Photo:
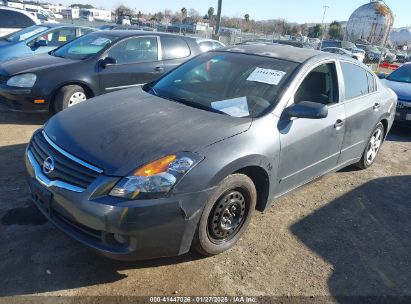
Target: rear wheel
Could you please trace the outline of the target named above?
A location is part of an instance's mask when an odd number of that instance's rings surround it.
[[[193,244],[195,249],[200,253],[206,256],[212,256],[223,252],[234,246],[246,229],[250,221],[256,205],[256,198],[257,196],[255,186],[250,178],[242,174],[233,174],[224,179],[210,198],[202,214],[196,233]]]
[[[379,123],[374,130],[363,153],[363,155],[361,159],[357,164],[358,167],[362,169],[366,169],[370,167],[374,162],[377,156],[381,146],[384,140],[384,127],[382,123]]]
[[[54,109],[57,113],[67,108],[82,102],[86,100],[87,98],[86,94],[84,90],[81,86],[75,85],[69,85],[62,87],[57,93],[54,102]]]

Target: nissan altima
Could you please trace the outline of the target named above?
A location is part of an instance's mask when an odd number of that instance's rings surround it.
[[[232,247],[245,231],[255,209],[266,211],[276,199],[322,175],[353,164],[365,170],[373,164],[394,120],[397,98],[366,66],[351,58],[312,50],[279,45],[245,45],[219,51],[213,51],[197,56],[159,79],[140,88],[127,89],[91,99],[56,115],[34,134],[28,146],[25,160],[33,201],[50,221],[73,238],[109,257],[120,259],[137,259],[181,255],[193,248],[207,256],[218,254]]]

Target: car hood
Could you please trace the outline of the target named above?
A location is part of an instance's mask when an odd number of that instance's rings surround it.
[[[145,92],[140,88],[134,88],[108,94],[92,99],[68,109],[56,115],[48,121],[45,127],[45,132],[58,146],[77,157],[102,169],[106,175],[119,176],[125,176],[139,167],[147,163],[167,155],[183,151],[198,152],[204,147],[246,131],[250,128],[253,119],[247,118],[238,118],[194,108],[154,96]]]
[[[79,61],[75,60],[69,59],[52,56],[48,54],[39,55],[30,57],[21,58],[5,62],[0,65],[0,69],[2,74],[6,74],[10,76],[17,74],[32,72],[36,72],[37,71],[55,67],[60,66],[68,65]]]
[[[384,78],[383,83],[391,89],[397,94],[398,98],[398,99],[402,100],[411,101],[411,84],[407,83],[391,81],[387,79],[385,79]]]

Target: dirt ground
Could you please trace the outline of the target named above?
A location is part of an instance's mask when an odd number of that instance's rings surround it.
[[[139,262],[117,262],[101,257],[65,235],[46,221],[30,201],[28,189],[24,179],[23,154],[32,132],[46,120],[45,116],[11,113],[0,109],[0,296],[29,295],[162,295],[254,295],[294,296],[299,295],[319,296],[374,295],[411,295],[411,131],[397,128],[392,131],[382,149],[376,164],[368,170],[360,171],[351,167],[324,177],[277,201],[266,214],[256,213],[248,230],[238,245],[229,252],[210,258],[202,258],[193,252],[181,257]]]

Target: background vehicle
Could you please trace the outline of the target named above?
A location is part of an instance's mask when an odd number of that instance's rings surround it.
[[[326,47],[321,50],[325,52],[337,54],[350,57],[355,59],[361,62],[362,62],[362,57],[351,52],[347,50],[341,48],[331,47]]]
[[[201,52],[195,38],[184,37],[174,35],[136,31],[98,31],[84,36],[70,42],[47,54],[37,56],[33,58],[25,58],[18,60],[5,62],[0,65],[0,100],[13,110],[26,111],[60,111],[70,106],[83,101],[91,97],[126,88],[143,85],[156,79],[164,73],[169,71],[185,61]],[[13,79],[20,80],[15,85]]]
[[[205,256],[218,254],[233,247],[245,231],[255,209],[267,210],[275,199],[325,174],[353,164],[365,169],[373,164],[394,118],[395,94],[380,83],[374,73],[356,60],[313,50],[303,50],[287,46],[249,45],[226,51],[210,51],[200,55],[146,86],[105,95],[71,108],[51,118],[43,129],[35,133],[27,150],[26,165],[35,204],[51,222],[76,239],[108,256],[120,259],[140,259],[184,254],[193,247]],[[69,175],[65,168],[59,169],[59,163],[66,163],[76,174]],[[57,178],[62,183],[52,185]],[[118,99],[122,104],[113,106]]]
[[[72,25],[58,24],[43,24],[41,25],[34,25],[8,35],[3,37],[0,41],[0,63],[9,60],[46,53],[76,38],[91,32],[97,31],[93,28]]]
[[[275,40],[272,42],[283,45],[287,45],[299,48],[312,49],[314,49],[314,46],[309,43],[297,41],[289,40]]]
[[[224,48],[225,46],[224,44],[217,40],[207,39],[199,39],[201,38],[197,39],[197,42],[203,52],[206,52],[210,50],[214,50]]]
[[[378,63],[379,61],[384,59],[383,55],[379,49],[375,46],[369,45],[360,44],[356,44],[357,47],[364,50],[366,54],[365,55],[365,61],[363,62],[371,62]]]
[[[395,122],[401,125],[411,127],[411,62],[402,66],[390,74],[386,78],[384,74],[378,76],[384,78],[383,83],[390,88],[397,94],[398,98],[397,109],[395,118]]]
[[[41,23],[37,18],[28,12],[22,10],[5,7],[0,7],[0,37],[4,36],[19,30],[26,27]]]
[[[322,43],[322,49],[331,47],[343,49],[348,51],[357,56],[355,58],[361,62],[363,62],[365,58],[365,51],[357,47],[355,44],[348,41],[330,40],[324,40]]]

